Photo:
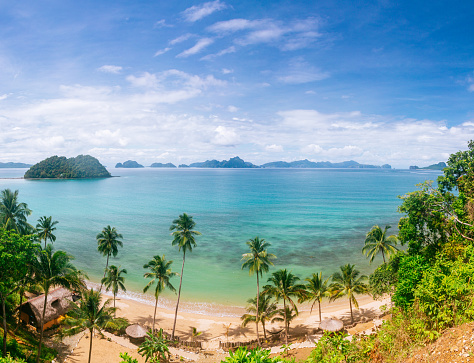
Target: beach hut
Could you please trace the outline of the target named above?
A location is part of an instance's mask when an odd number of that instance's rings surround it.
[[[134,343],[139,343],[143,342],[147,334],[148,330],[144,327],[138,324],[132,324],[127,327],[125,331],[128,336],[129,336],[131,342]]]
[[[43,330],[45,330],[54,325],[58,324],[63,319],[65,314],[71,309],[70,303],[76,301],[81,297],[67,289],[61,287],[49,292],[46,304],[46,309]],[[40,328],[44,305],[44,294],[43,294],[29,300],[20,306],[19,311],[21,321],[25,323],[34,326],[38,331]]]
[[[324,330],[325,331],[333,332],[337,332],[343,329],[344,325],[342,321],[338,319],[330,318],[332,319],[324,319],[320,324],[320,328]]]

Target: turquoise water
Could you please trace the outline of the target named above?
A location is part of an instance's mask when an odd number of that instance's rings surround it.
[[[391,225],[394,235],[400,215],[397,211],[400,201],[397,196],[415,190],[415,185],[425,180],[435,180],[440,172],[397,170],[307,169],[299,170],[270,169],[110,169],[112,174],[121,177],[98,180],[46,180],[0,179],[0,189],[19,189],[20,201],[26,202],[34,213],[28,220],[35,225],[38,217],[51,215],[58,221],[55,247],[66,250],[75,256],[75,265],[87,272],[91,281],[100,281],[106,261],[97,251],[96,235],[107,225],[114,226],[124,237],[124,247],[111,262],[128,270],[126,284],[129,290],[140,293],[146,283],[142,276],[145,271],[142,266],[155,255],[165,254],[167,259],[174,259],[173,270],[179,273],[183,257],[176,247],[172,247],[169,226],[183,211],[194,217],[197,230],[203,234],[197,238],[198,246],[187,256],[184,273],[182,299],[188,301],[229,305],[242,305],[255,294],[255,276],[249,277],[247,271],[241,271],[241,255],[247,251],[246,240],[258,236],[273,244],[268,251],[277,255],[274,269],[287,268],[302,278],[319,271],[328,276],[345,263],[354,263],[363,273],[371,273],[378,261],[370,265],[361,253],[365,235],[374,224]],[[25,169],[0,169],[0,178],[21,177]],[[174,286],[178,287],[180,279],[174,278]],[[165,297],[174,299],[174,295],[167,293]]]

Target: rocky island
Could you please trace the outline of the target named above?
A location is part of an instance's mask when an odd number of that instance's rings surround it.
[[[140,164],[135,161],[132,160],[128,160],[123,163],[117,163],[115,166],[115,168],[144,168],[144,166]]]

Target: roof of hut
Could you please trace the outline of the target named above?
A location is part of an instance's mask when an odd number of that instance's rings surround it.
[[[320,324],[320,328],[326,331],[330,331],[335,332],[342,330],[344,325],[343,326],[343,322],[341,320],[332,318],[333,319],[324,319]]]
[[[70,304],[73,300],[72,296],[75,295],[70,290],[60,287],[48,293],[45,316],[45,323],[52,320],[57,318],[62,315],[66,314],[70,309]],[[43,294],[29,300],[22,305],[23,306],[27,304],[30,306],[33,313],[37,322],[41,321],[44,305],[44,294]]]
[[[136,338],[142,338],[146,336],[148,330],[144,327],[138,324],[132,324],[127,327],[125,331],[127,335],[128,335],[132,338],[138,339]]]

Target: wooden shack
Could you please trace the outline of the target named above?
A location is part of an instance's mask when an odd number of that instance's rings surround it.
[[[79,296],[67,289],[61,287],[51,291],[48,294],[43,330],[45,330],[61,321],[66,313],[71,309],[70,303],[78,300]],[[44,294],[42,294],[25,302],[19,309],[20,316],[20,320],[25,323],[34,326],[38,331],[40,328],[44,305]]]

